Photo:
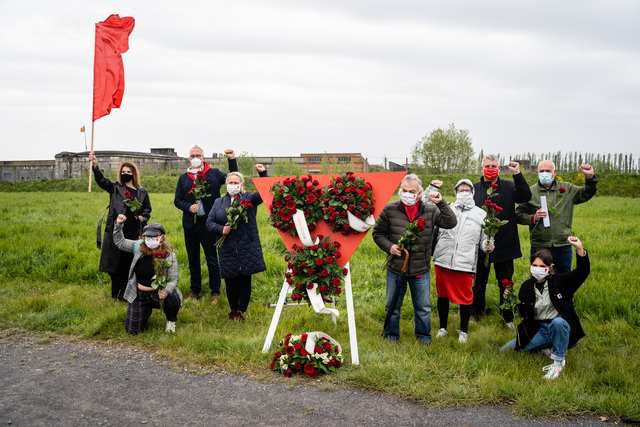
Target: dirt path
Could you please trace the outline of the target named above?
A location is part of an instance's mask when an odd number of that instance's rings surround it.
[[[568,422],[518,418],[505,409],[494,407],[435,409],[397,399],[388,395],[329,387],[318,387],[280,383],[263,383],[243,377],[220,372],[208,375],[193,375],[175,367],[171,368],[157,363],[152,353],[125,346],[109,346],[93,341],[72,340],[67,337],[46,338],[23,335],[0,334],[0,425],[21,426],[117,426],[147,425],[152,426],[401,426],[443,425],[464,426],[603,426],[602,421],[592,418],[582,418]]]

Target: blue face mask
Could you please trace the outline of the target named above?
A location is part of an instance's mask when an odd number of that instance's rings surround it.
[[[546,172],[543,172],[539,173],[539,180],[542,185],[547,185],[551,184],[553,180],[553,176],[552,173]]]

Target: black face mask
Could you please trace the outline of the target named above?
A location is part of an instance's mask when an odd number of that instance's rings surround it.
[[[124,174],[124,173],[120,175],[121,181],[126,183],[127,182],[131,181],[133,179],[133,175],[131,174]]]

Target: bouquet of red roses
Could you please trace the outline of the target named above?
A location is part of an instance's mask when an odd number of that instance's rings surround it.
[[[286,281],[294,288],[291,297],[292,301],[299,301],[304,298],[310,305],[308,290],[313,288],[313,283],[317,284],[319,292],[325,302],[331,302],[333,297],[342,293],[341,286],[342,278],[348,274],[348,269],[340,267],[337,261],[342,255],[338,250],[340,243],[336,241],[332,243],[330,237],[317,236],[319,240],[318,244],[307,247],[299,247],[295,244],[290,254],[284,257],[288,264],[289,271],[285,274]]]
[[[503,211],[503,209],[490,201],[490,197],[498,194],[497,192],[498,184],[493,182],[487,192],[487,199],[482,208],[487,213],[481,226],[482,229],[489,239],[491,239],[497,234],[499,227],[508,223],[508,220],[498,220],[497,215]],[[487,250],[484,264],[487,268],[489,265],[489,258],[490,254]]]
[[[372,186],[361,177],[356,177],[353,172],[347,172],[342,175],[332,176],[331,181],[325,191],[325,197],[323,200],[324,207],[322,208],[324,220],[329,224],[334,232],[340,232],[345,235],[358,232],[349,226],[348,211],[357,218],[364,220],[370,215],[374,213],[372,194]]]
[[[275,371],[279,371],[287,377],[291,377],[296,372],[304,372],[312,378],[317,377],[320,372],[329,373],[333,372],[343,364],[343,357],[337,344],[335,346],[326,338],[321,338],[315,342],[314,353],[309,353],[305,348],[309,334],[303,334],[300,336],[296,336],[289,333],[284,340],[280,340],[279,348],[275,353],[271,365],[271,369]]]
[[[167,276],[168,268],[172,265],[171,261],[167,259],[168,254],[159,252],[153,252],[154,266],[155,274],[152,278],[151,287],[156,290],[160,290],[165,289],[169,279]]]
[[[133,197],[131,193],[127,190],[125,190],[124,195],[125,195],[125,199],[123,199],[124,204],[129,208],[134,215],[135,215],[138,210],[140,210],[141,206],[137,198]]]
[[[206,175],[203,171],[199,171],[196,176],[193,186],[189,193],[193,194],[196,204],[199,204],[202,199],[211,196],[211,194],[206,194],[209,187],[207,180]],[[198,222],[197,221],[197,213],[194,213],[194,223]]]
[[[499,308],[506,310],[510,310],[514,314],[514,318],[518,317],[519,313],[517,309],[518,304],[521,302],[518,297],[515,291],[513,282],[507,279],[503,279],[501,283],[505,289],[503,294],[504,298],[504,302]]]
[[[299,210],[303,211],[309,231],[313,231],[318,219],[321,215],[320,203],[319,199],[324,193],[322,189],[318,188],[319,182],[309,175],[304,177],[286,178],[284,181],[275,183],[270,191],[273,196],[273,200],[271,206],[269,207],[270,213],[269,219],[272,225],[279,230],[289,232],[293,237],[297,236],[297,232],[293,220],[293,215]]]
[[[227,222],[224,226],[228,226],[236,230],[238,226],[242,221],[247,222],[247,211],[254,208],[250,201],[246,199],[241,199],[241,195],[238,194],[232,197],[232,203],[230,207],[226,209]],[[218,250],[223,244],[227,235],[223,234],[221,238],[216,242],[215,246]]]
[[[419,247],[415,243],[417,239],[421,236],[426,227],[426,220],[420,217],[412,222],[408,223],[405,227],[405,231],[400,237],[397,243],[398,248],[401,249],[409,250],[413,252],[419,252]],[[384,269],[395,255],[390,254],[386,259],[384,266]]]

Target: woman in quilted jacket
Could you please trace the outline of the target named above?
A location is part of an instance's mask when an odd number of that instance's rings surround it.
[[[256,220],[256,207],[263,202],[258,192],[250,193],[243,191],[244,176],[238,172],[232,172],[227,175],[227,192],[223,197],[216,199],[207,219],[206,225],[208,230],[215,233],[217,238],[226,237],[218,250],[221,278],[225,279],[226,292],[230,307],[229,320],[245,321],[244,315],[248,307],[251,295],[251,285],[252,275],[266,270]],[[228,226],[227,209],[231,207],[233,201],[247,200],[251,206],[247,211],[247,221],[241,221],[235,229]],[[257,163],[255,167],[261,177],[266,177],[267,173],[263,165]]]

